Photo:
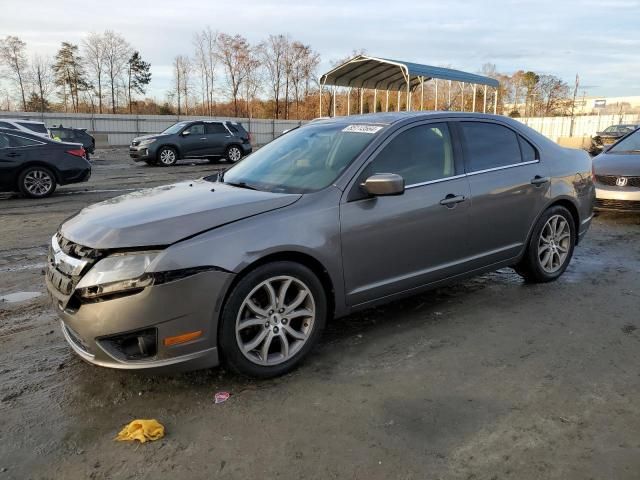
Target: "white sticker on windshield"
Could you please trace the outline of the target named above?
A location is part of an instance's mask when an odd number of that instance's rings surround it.
[[[383,128],[382,126],[368,125],[349,125],[341,131],[346,132],[350,132],[361,133],[374,134]]]

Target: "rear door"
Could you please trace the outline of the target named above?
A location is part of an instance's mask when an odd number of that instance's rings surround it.
[[[545,204],[550,186],[549,174],[540,159],[537,148],[514,130],[502,124],[494,122],[469,120],[456,122],[457,131],[461,137],[465,161],[465,168],[469,182],[472,200],[470,224],[471,246],[474,263],[471,268],[481,267],[517,256],[524,247],[530,228]]]
[[[12,189],[16,181],[18,172],[22,164],[32,159],[34,148],[44,144],[44,142],[40,142],[29,138],[19,136],[19,131],[16,130],[17,135],[12,135],[4,133],[0,133],[0,186],[5,190]]]
[[[463,259],[468,256],[469,216],[469,187],[460,162],[456,161],[456,151],[447,122],[437,122],[408,127],[398,133],[375,153],[371,161],[358,176],[346,199],[341,205],[341,234],[345,285],[348,305],[356,305],[421,286],[460,273],[464,270]],[[361,192],[359,185],[373,173],[397,173],[405,179],[405,191],[402,195],[369,197]]]
[[[204,125],[206,126],[207,148],[208,155],[217,156],[223,155],[230,138],[231,138],[231,134],[221,122],[208,122]]]

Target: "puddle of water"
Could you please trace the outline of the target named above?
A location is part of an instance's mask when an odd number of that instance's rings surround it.
[[[33,299],[38,297],[42,295],[42,292],[14,292],[16,293],[7,294],[0,297],[0,303],[4,302],[9,303],[14,303],[21,302]]]

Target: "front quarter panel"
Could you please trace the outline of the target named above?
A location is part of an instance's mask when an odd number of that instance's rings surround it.
[[[149,268],[153,271],[162,271],[203,266],[214,266],[239,275],[254,263],[270,255],[294,252],[312,257],[324,267],[332,282],[337,315],[342,315],[344,308],[344,300],[339,219],[339,200],[342,192],[335,187],[330,187],[322,191],[305,195],[292,205],[244,219],[212,230],[175,244],[166,249]]]

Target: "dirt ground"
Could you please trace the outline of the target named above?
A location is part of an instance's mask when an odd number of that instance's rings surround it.
[[[640,216],[599,215],[564,276],[553,284],[525,285],[510,268],[330,323],[319,347],[300,369],[280,379],[259,382],[245,380],[219,369],[172,376],[153,376],[108,370],[85,364],[68,349],[44,294],[43,270],[47,242],[60,223],[83,206],[138,188],[203,176],[225,165],[202,162],[170,168],[155,168],[129,163],[123,150],[99,151],[90,183],[63,187],[53,198],[33,201],[7,195],[0,198],[0,356],[0,478],[101,478],[466,479],[640,479]],[[122,426],[134,418],[157,418],[168,431],[164,440],[140,445],[113,441]],[[213,400],[216,391],[232,392],[229,401],[216,405]]]

